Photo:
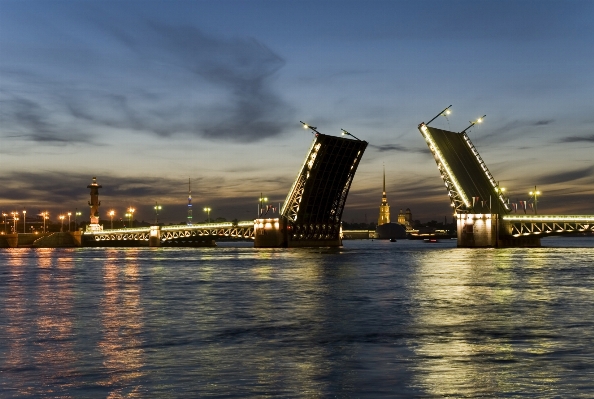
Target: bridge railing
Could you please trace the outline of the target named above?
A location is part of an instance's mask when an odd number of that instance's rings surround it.
[[[252,221],[240,221],[236,223],[230,222],[207,223],[187,225],[173,225],[161,226],[159,230],[163,231],[195,230],[216,229],[224,229],[238,227],[240,228],[253,227],[255,221],[251,220]],[[141,233],[150,231],[150,227],[140,227],[136,228],[105,229],[98,231],[85,231],[84,234],[97,235],[121,233]]]
[[[150,230],[150,227],[140,227],[136,228],[130,228],[112,229],[108,229],[92,231],[84,231],[83,234],[88,235],[93,235],[115,233],[142,233],[146,232]]]
[[[502,220],[517,221],[534,222],[541,221],[539,222],[557,221],[564,222],[562,221],[575,222],[589,222],[594,223],[594,215],[518,215],[505,215]]]

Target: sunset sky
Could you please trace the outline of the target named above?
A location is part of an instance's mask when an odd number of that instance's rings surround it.
[[[89,183],[94,175],[104,187],[100,192],[102,219],[113,208],[121,218],[129,205],[137,208],[137,220],[152,220],[155,200],[164,207],[160,219],[169,223],[186,220],[187,182],[191,177],[195,222],[204,219],[203,206],[212,207],[211,216],[243,220],[255,219],[260,192],[276,204],[284,200],[311,144],[312,135],[301,127],[300,120],[316,126],[321,133],[339,135],[341,127],[370,143],[357,172],[344,213],[345,221],[376,221],[381,200],[382,167],[385,163],[388,201],[394,218],[400,208],[411,208],[414,219],[441,220],[451,213],[447,192],[417,126],[453,103],[450,119],[440,118],[431,125],[459,132],[484,113],[486,121],[468,134],[495,177],[513,199],[525,200],[535,185],[543,192],[538,205],[539,213],[594,214],[594,1],[60,1],[0,1],[0,210],[49,210],[53,216],[78,208],[88,218]]]

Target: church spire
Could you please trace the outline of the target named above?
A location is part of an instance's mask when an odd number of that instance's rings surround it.
[[[385,223],[390,223],[390,208],[387,202],[386,188],[385,181],[385,164],[383,170],[383,185],[382,200],[379,209],[378,225],[387,224]]]
[[[385,164],[383,167],[383,195],[385,196],[386,191],[385,184]]]

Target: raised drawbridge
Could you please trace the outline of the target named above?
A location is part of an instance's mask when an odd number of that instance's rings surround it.
[[[470,126],[460,133],[430,127],[429,123],[448,111],[449,107],[428,122],[419,124],[418,128],[433,155],[440,174],[444,182],[457,223],[458,247],[497,247],[520,246],[540,246],[540,237],[551,235],[594,231],[594,215],[537,215],[535,210],[535,215],[511,215],[512,210],[506,197],[466,133],[476,122],[471,122]]]
[[[341,232],[342,214],[350,187],[360,161],[368,143],[356,138],[352,139],[321,134],[312,128],[315,134],[311,147],[281,209],[281,217],[277,219],[257,219],[254,230],[256,247],[293,247],[316,246],[338,246],[342,245]],[[348,132],[342,131],[353,137]]]

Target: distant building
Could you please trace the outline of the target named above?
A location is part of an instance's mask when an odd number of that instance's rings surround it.
[[[401,208],[400,211],[398,215],[398,223],[404,225],[407,231],[408,230],[412,230],[413,228],[413,222],[411,210],[408,207],[404,213],[403,212]]]

